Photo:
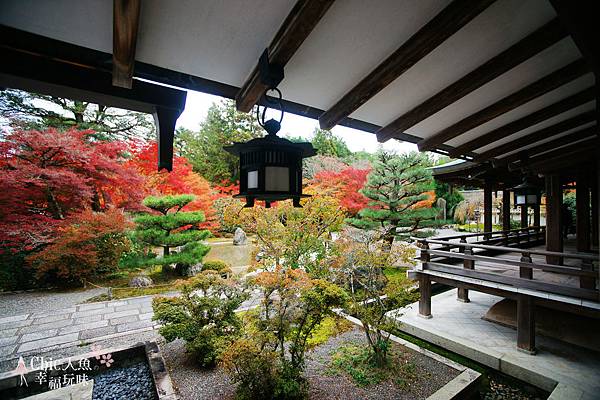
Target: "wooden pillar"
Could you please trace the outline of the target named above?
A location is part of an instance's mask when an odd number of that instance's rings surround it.
[[[466,303],[470,302],[470,300],[468,294],[468,289],[462,288],[458,288],[458,293],[457,300]],[[465,259],[463,262],[463,268],[466,269],[474,269],[474,260],[469,260]],[[464,249],[464,253],[467,257],[473,254],[473,250],[469,247],[465,247]]]
[[[590,205],[589,182],[587,177],[584,173],[580,173],[577,175],[576,186],[576,232],[577,252],[589,252],[591,247],[590,244]]]
[[[484,185],[484,232],[492,232],[492,187],[491,182],[486,181]]]
[[[532,206],[533,212],[533,220],[534,218],[533,225],[536,227],[540,227],[541,223],[540,210],[540,205],[538,204],[539,205]]]
[[[431,281],[429,276],[425,274],[421,273],[419,276],[419,289],[420,293],[419,304],[419,316],[425,318],[431,318]]]
[[[545,176],[546,184],[546,251],[563,252],[562,222],[562,189],[560,176],[555,174]],[[553,256],[547,256],[546,261],[550,264],[562,264],[562,257]]]
[[[520,205],[521,215],[520,219],[521,221],[521,225],[520,223],[521,228],[526,228],[529,226],[528,219],[528,207],[525,205],[521,206]]]
[[[502,211],[503,209],[502,216],[503,214],[502,223],[502,230],[506,231],[511,229],[510,228],[511,216],[510,191],[506,190],[502,190]]]
[[[598,246],[599,242],[599,234],[598,205],[598,183],[595,179],[591,186],[591,242],[592,246]]]
[[[518,350],[531,354],[535,354],[535,302],[532,297],[525,295],[519,295],[517,302],[517,344]]]

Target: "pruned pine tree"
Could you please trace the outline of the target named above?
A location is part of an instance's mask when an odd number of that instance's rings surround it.
[[[417,235],[423,228],[436,226],[434,219],[438,210],[427,206],[428,192],[434,188],[434,182],[430,171],[427,167],[427,160],[425,156],[416,152],[398,155],[384,151],[379,151],[373,164],[373,168],[367,178],[367,182],[361,191],[369,200],[369,206],[360,210],[357,217],[349,219],[349,223],[361,229],[376,229],[380,231],[383,239],[391,245],[395,238],[405,238],[411,235]]]
[[[163,269],[174,264],[178,272],[182,274],[190,267],[202,261],[203,257],[208,253],[210,247],[200,242],[210,235],[210,231],[197,229],[197,225],[205,221],[204,213],[200,211],[186,212],[180,211],[195,199],[194,195],[184,194],[183,195],[151,196],[145,198],[143,204],[157,213],[138,216],[134,219],[137,225],[135,236],[138,240],[148,245],[163,248],[163,256],[155,258],[150,256],[140,262],[141,265],[162,265]],[[180,246],[180,250],[176,252],[171,250]]]

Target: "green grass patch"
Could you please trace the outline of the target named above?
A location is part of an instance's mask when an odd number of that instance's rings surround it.
[[[354,324],[344,318],[337,316],[327,316],[320,324],[316,326],[312,334],[307,340],[307,348],[309,349],[321,345],[331,338],[353,329]],[[244,328],[247,334],[252,335],[260,333],[257,324],[257,319],[259,315],[259,309],[252,309],[245,311],[241,311],[237,313],[244,325]]]
[[[332,357],[328,369],[328,373],[333,374],[344,374],[350,377],[358,387],[365,387],[378,384],[391,379],[399,388],[405,388],[417,378],[416,366],[400,353],[395,351],[393,347],[388,355],[388,361],[386,365],[382,367],[377,366],[372,362],[371,351],[368,346],[362,346],[354,344],[347,344],[338,348],[332,352]]]
[[[326,342],[329,338],[337,336],[347,331],[351,330],[354,326],[351,322],[344,318],[333,316],[328,316],[317,326],[310,337],[308,338],[307,343],[308,348],[313,348]]]

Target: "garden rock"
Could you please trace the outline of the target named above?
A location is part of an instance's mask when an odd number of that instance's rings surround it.
[[[146,276],[136,276],[131,279],[129,283],[129,287],[147,287],[153,285],[153,280]]]
[[[233,242],[234,245],[246,245],[247,243],[247,238],[246,234],[242,229],[238,227],[235,231],[234,233]]]
[[[198,274],[202,271],[203,267],[203,265],[202,263],[198,263],[194,265],[187,268],[186,269],[184,273],[185,273],[185,275],[189,277],[194,276]]]

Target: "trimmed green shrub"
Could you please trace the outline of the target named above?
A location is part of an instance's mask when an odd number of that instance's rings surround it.
[[[158,265],[169,266],[175,264],[178,272],[184,275],[188,268],[202,261],[203,257],[207,254],[210,248],[206,245],[200,242],[210,236],[210,232],[206,230],[201,230],[196,227],[206,220],[202,211],[186,212],[180,210],[195,199],[194,195],[182,194],[184,195],[150,196],[144,199],[143,204],[157,213],[138,216],[135,220],[137,227],[134,235],[137,240],[151,246],[163,248],[163,257],[157,257],[149,251],[146,256],[135,256],[127,263],[142,266]],[[175,247],[182,247],[177,253],[171,250]]]
[[[230,265],[224,261],[222,260],[208,260],[203,263],[203,270],[210,270],[218,272],[221,272],[229,269],[230,271]]]
[[[202,274],[193,278],[190,283],[182,286],[182,295],[178,297],[158,297],[153,300],[154,319],[163,325],[158,332],[169,342],[178,339],[183,339],[186,343],[186,347],[197,363],[202,366],[213,366],[223,351],[228,348],[238,335],[241,328],[241,322],[235,311],[248,296],[239,287],[215,274]]]

